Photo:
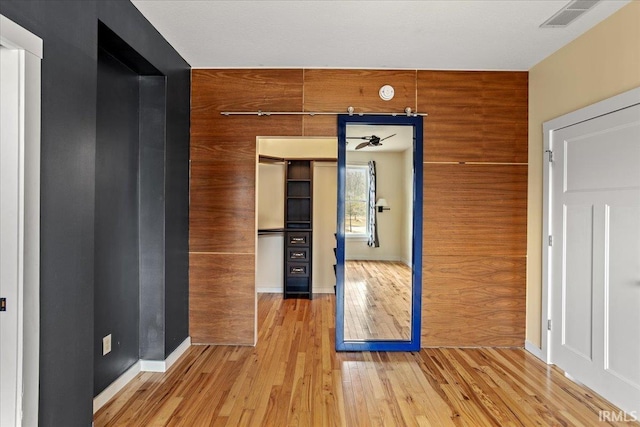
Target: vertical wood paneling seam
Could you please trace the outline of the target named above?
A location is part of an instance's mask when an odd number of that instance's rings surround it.
[[[414,103],[415,111],[419,110],[418,109],[418,69],[414,70],[414,95],[415,93],[414,99]],[[424,146],[424,133],[423,135],[423,148]]]
[[[301,102],[300,111],[304,113],[306,106],[305,108],[306,101],[305,97],[305,93],[306,81],[305,83],[306,75],[306,68],[302,68],[301,71],[302,75],[300,85],[301,83]],[[299,133],[302,137],[307,136],[305,130],[305,120],[304,115],[300,121],[300,131]],[[257,206],[256,208],[256,228],[257,226]],[[257,244],[257,238],[256,240],[256,246]],[[256,184],[257,187],[257,181]],[[257,196],[256,199],[257,202]],[[257,194],[257,189],[256,192]],[[257,320],[257,315],[256,318]]]

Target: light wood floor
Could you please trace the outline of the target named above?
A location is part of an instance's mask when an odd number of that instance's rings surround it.
[[[598,410],[617,410],[592,392],[571,382],[557,369],[548,367],[522,349],[426,349],[412,353],[335,353],[334,348],[334,295],[318,295],[312,300],[283,300],[281,295],[263,294],[259,297],[259,341],[257,347],[217,346],[194,346],[165,374],[141,373],[95,415],[95,426],[355,426],[598,426],[631,424],[599,422]]]
[[[411,331],[411,268],[402,263],[386,261],[345,261],[345,311],[344,315],[345,333],[345,339],[350,340],[384,339],[393,340],[409,340]]]

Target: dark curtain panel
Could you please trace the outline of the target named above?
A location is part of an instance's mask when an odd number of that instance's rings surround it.
[[[373,247],[379,247],[379,242],[377,230],[376,203],[376,172],[375,161],[369,161],[368,165],[369,167],[369,220],[369,233],[368,246]]]

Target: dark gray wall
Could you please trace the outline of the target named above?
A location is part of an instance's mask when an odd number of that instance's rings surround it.
[[[44,58],[42,62],[41,268],[40,426],[91,426],[92,419],[94,344],[103,337],[94,337],[94,241],[96,168],[97,40],[98,19],[102,21],[166,77],[166,105],[164,203],[165,332],[164,339],[165,357],[188,336],[188,179],[190,70],[187,64],[128,1],[44,1],[0,0],[0,13],[42,38],[44,42]]]
[[[140,316],[139,338],[140,342],[140,358],[146,360],[163,360],[168,353],[165,347],[165,311],[157,309],[165,306],[165,208],[165,190],[163,178],[165,174],[165,126],[166,98],[165,94],[166,80],[161,76],[142,76],[140,80],[140,132],[139,136],[140,152],[139,178],[140,200],[139,220],[140,224]]]
[[[139,197],[138,185],[139,143],[139,75],[103,49],[99,49],[98,56],[96,147],[95,160],[94,320],[94,395],[98,394],[134,364],[139,358],[139,304],[140,300],[139,273],[139,228],[138,219]],[[109,334],[112,338],[112,351],[106,355],[102,354],[102,338]]]

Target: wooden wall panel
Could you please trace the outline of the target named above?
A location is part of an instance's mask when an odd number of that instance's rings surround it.
[[[423,290],[422,325],[422,346],[510,346],[523,347],[525,334],[525,279],[526,257],[495,257],[433,256],[425,255],[423,259],[423,279],[426,286]]]
[[[424,161],[433,162],[481,162],[526,163],[528,154],[528,72],[474,72],[452,71],[417,71],[418,111],[428,113],[425,123]]]
[[[255,182],[256,136],[337,136],[336,116],[221,116],[220,111],[345,111],[350,104],[359,112],[403,112],[406,107],[430,114],[425,119],[424,190],[424,273],[423,290],[424,314],[423,345],[522,345],[524,330],[519,318],[524,318],[524,260],[526,244],[527,128],[527,73],[366,70],[192,70],[191,160],[192,164],[190,229],[192,330],[193,342],[247,344],[253,339],[254,318]],[[377,95],[383,84],[393,84],[396,94],[392,101],[384,102]],[[461,165],[457,162],[479,162],[483,165]],[[476,318],[486,318],[484,325],[478,325]],[[233,283],[231,290],[219,283]]]
[[[301,117],[293,121],[291,116],[286,118],[262,117],[222,117],[220,111],[302,111],[302,70],[271,69],[249,70],[240,70],[192,70],[192,79],[191,136],[209,135],[251,138],[257,135],[271,135],[271,133],[263,133],[262,129],[282,125],[286,128],[292,123],[301,124]],[[299,126],[295,131],[300,136],[301,129]],[[259,132],[251,135],[255,131]]]
[[[201,160],[210,158],[217,146],[234,145],[239,142],[252,144],[255,153],[256,136],[300,136],[302,131],[302,116],[221,116],[221,111],[302,111],[302,70],[193,70],[192,75],[191,158]]]
[[[255,116],[221,116],[220,111],[302,111],[302,70],[265,69],[255,70],[192,70],[190,248],[193,269],[191,279],[191,335],[195,342],[204,343],[253,344],[255,320],[255,195],[256,135],[297,136],[302,134],[302,116],[259,117]]]
[[[255,253],[255,159],[251,161],[192,161],[191,170],[190,233],[190,252]]]
[[[231,142],[222,140],[217,136],[205,135],[207,136],[191,136],[191,160],[198,162],[214,161],[241,162],[246,162],[255,161],[257,150],[257,145],[255,137],[251,138],[238,139]]]
[[[221,144],[232,144],[238,142],[251,142],[255,147],[256,141],[256,136],[300,136],[302,129],[302,117],[298,116],[274,116],[270,117],[262,116],[223,116],[218,114],[214,114],[207,119],[207,128],[203,127],[196,131],[193,128],[191,136],[195,143],[192,149],[192,157],[200,155],[193,152],[202,149],[202,138],[207,138],[209,141]]]
[[[247,111],[261,109],[265,111],[295,111],[301,107],[303,70],[299,69],[193,69],[192,74],[192,114],[199,118],[202,113],[210,113],[225,110],[242,110]]]
[[[344,70],[312,69],[304,71],[304,111],[333,112],[342,112],[347,113],[348,106],[353,106],[356,112],[394,112],[403,113],[406,107],[416,108],[416,71],[408,70]],[[304,117],[304,135],[331,136],[337,136],[336,116],[318,116],[316,117]],[[383,101],[379,96],[379,88],[387,83],[395,88],[395,97],[389,101]]]
[[[526,243],[527,165],[502,165],[486,164],[482,165],[434,164],[424,164],[423,213],[423,253],[427,255],[469,255],[518,257],[526,255]]]
[[[388,112],[395,111],[402,113],[407,106],[415,110],[416,98],[416,72],[404,70],[346,70],[313,69],[304,71],[304,111],[343,111],[347,113],[347,106],[353,106],[356,112]],[[388,102],[379,98],[379,88],[387,83],[395,87],[395,97]]]
[[[319,115],[317,116],[303,116],[303,136],[312,136],[337,137],[337,116],[331,115]]]
[[[255,256],[238,254],[191,254],[190,255],[190,334],[193,344],[206,344],[210,343],[242,345],[253,345],[255,330],[255,279],[254,274]]]

